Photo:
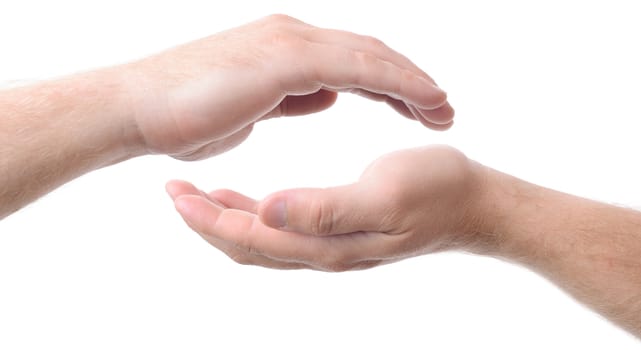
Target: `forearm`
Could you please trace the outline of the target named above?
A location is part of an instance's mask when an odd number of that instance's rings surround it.
[[[66,182],[87,172],[128,158],[136,154],[134,143],[136,132],[127,121],[130,116],[128,97],[125,89],[124,76],[116,69],[99,70],[62,79],[0,92],[0,219]]]
[[[492,237],[493,249],[490,253],[524,265],[544,275],[580,301],[636,335],[641,337],[641,212],[604,204],[543,188],[492,170],[487,170],[487,178],[485,200],[486,236]]]

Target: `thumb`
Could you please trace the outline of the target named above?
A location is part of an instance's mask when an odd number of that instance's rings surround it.
[[[258,211],[259,218],[265,225],[282,230],[315,235],[333,235],[364,231],[377,231],[378,221],[381,217],[378,203],[370,199],[371,195],[358,184],[349,185],[323,189],[295,189],[283,191],[270,195],[259,204]]]

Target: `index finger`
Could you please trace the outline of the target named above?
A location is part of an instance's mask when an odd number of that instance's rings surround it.
[[[283,88],[287,94],[303,94],[313,92],[323,88],[337,91],[357,88],[379,94],[383,94],[427,110],[435,109],[447,103],[447,94],[422,74],[387,61],[373,53],[351,49],[336,45],[308,42],[298,48],[300,52],[285,63],[288,67],[282,67],[283,71],[288,72],[282,81]]]
[[[371,36],[361,35],[347,31],[332,29],[327,29],[310,26],[311,28],[303,31],[302,35],[308,40],[319,43],[340,46],[349,49],[358,51],[367,52],[400,67],[411,71],[429,80],[434,83],[434,79],[404,55],[388,46],[381,40]]]

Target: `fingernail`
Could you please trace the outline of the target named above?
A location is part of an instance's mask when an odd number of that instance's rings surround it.
[[[273,203],[269,206],[264,215],[265,223],[272,227],[278,228],[282,228],[286,226],[287,222],[287,210],[286,201],[283,199],[278,199]]]

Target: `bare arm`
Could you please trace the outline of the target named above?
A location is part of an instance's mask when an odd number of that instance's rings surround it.
[[[135,128],[128,127],[127,120],[131,115],[124,82],[118,70],[113,69],[83,74],[56,81],[0,92],[0,219],[62,184],[86,172],[126,159],[137,154]]]
[[[187,224],[209,242],[240,263],[277,268],[306,268],[334,271],[366,268],[436,251],[461,250],[497,257],[521,264],[544,275],[580,301],[636,335],[641,337],[641,212],[610,206],[536,186],[471,161],[458,151],[448,147],[434,146],[395,152],[382,157],[370,165],[356,183],[328,189],[295,189],[278,192],[259,202],[228,190],[218,190],[205,195],[186,182],[170,182],[167,189]]]
[[[546,189],[494,171],[489,171],[489,184],[486,198],[488,222],[493,224],[486,230],[499,237],[490,253],[524,265],[542,274],[580,301],[636,335],[641,337],[641,212],[605,204]]]
[[[401,114],[434,129],[448,129],[454,114],[443,93],[429,76],[405,57],[373,38],[342,31],[318,28],[283,15],[275,15],[189,43],[137,62],[36,85],[0,92],[0,219],[58,186],[84,173],[134,156],[146,154],[167,154],[182,160],[203,159],[229,150],[247,138],[255,122],[276,117],[310,114],[331,107],[340,91],[350,91],[378,101],[384,101]]]

